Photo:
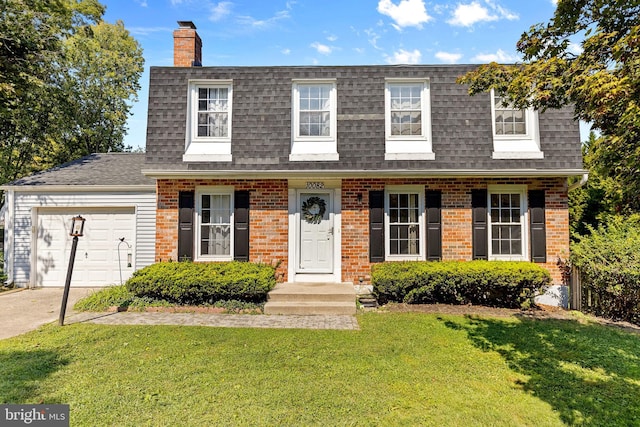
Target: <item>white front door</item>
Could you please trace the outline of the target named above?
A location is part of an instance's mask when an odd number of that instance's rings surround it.
[[[298,193],[299,225],[299,252],[297,273],[333,273],[333,261],[334,233],[332,195],[331,191],[302,191]]]

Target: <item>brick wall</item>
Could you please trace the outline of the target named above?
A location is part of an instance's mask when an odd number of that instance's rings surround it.
[[[345,179],[342,183],[342,280],[348,282],[359,283],[361,279],[365,283],[370,283],[369,242],[368,190],[382,190],[389,185],[422,185],[426,189],[442,191],[442,250],[443,260],[472,260],[471,205],[471,189],[486,189],[488,185],[525,184],[529,190],[534,189],[545,190],[547,262],[541,265],[549,270],[555,284],[561,283],[562,277],[557,265],[558,258],[566,259],[569,254],[569,233],[567,188],[566,179],[560,178],[528,179],[486,179],[478,178],[456,179]],[[362,194],[362,203],[357,202],[357,194]]]
[[[541,265],[549,270],[555,283],[561,283],[561,274],[557,264],[558,258],[566,259],[569,254],[569,233],[567,188],[566,179],[558,178],[526,179],[485,179],[477,178],[455,179],[343,179],[342,184],[342,244],[341,248],[342,264],[342,281],[370,284],[369,239],[369,190],[382,190],[389,185],[420,185],[428,189],[442,191],[442,251],[444,260],[472,260],[471,213],[471,190],[485,188],[489,185],[512,184],[526,184],[528,189],[545,189],[547,262]],[[157,260],[177,259],[178,225],[178,191],[195,191],[196,186],[230,185],[237,190],[248,190],[250,194],[250,261],[278,265],[279,280],[287,281],[288,251],[288,180],[176,180],[158,179],[157,184],[157,208],[156,253]]]
[[[156,255],[156,261],[177,260],[178,230],[178,195],[180,191],[194,191],[199,186],[233,186],[236,191],[250,191],[250,252],[249,257],[252,262],[260,262],[278,266],[277,273],[281,281],[287,279],[288,236],[288,197],[287,180],[208,180],[204,179],[190,180],[179,180],[157,179],[157,186]]]

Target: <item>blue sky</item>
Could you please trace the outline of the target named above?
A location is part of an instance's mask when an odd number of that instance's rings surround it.
[[[145,144],[149,66],[173,66],[173,33],[178,20],[193,21],[203,42],[203,66],[248,65],[358,65],[381,64],[423,64],[513,62],[520,60],[515,48],[520,35],[534,24],[548,21],[554,13],[556,0],[341,0],[243,0],[221,1],[195,0],[100,0],[107,8],[105,20],[109,22],[122,21],[144,50],[145,70],[141,80],[142,89],[128,124],[130,133],[125,137],[125,144],[137,147]]]

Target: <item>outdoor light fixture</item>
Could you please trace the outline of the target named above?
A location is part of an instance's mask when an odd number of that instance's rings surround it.
[[[71,250],[65,285],[59,318],[59,325],[63,327],[71,280],[77,248],[78,238],[79,237],[83,236],[83,232],[85,220],[80,214],[72,218],[71,230],[69,234],[73,237]]]
[[[83,231],[85,220],[86,219],[79,215],[77,216],[72,218],[72,220],[70,236],[76,237],[80,237],[83,236]]]

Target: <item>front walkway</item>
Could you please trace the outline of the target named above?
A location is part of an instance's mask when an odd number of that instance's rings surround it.
[[[80,313],[69,317],[65,320],[65,324],[82,323],[90,323],[106,325],[165,325],[198,326],[241,328],[267,328],[356,330],[360,329],[356,317],[351,315],[267,315],[233,314],[183,313],[139,312],[116,312],[112,313]]]

